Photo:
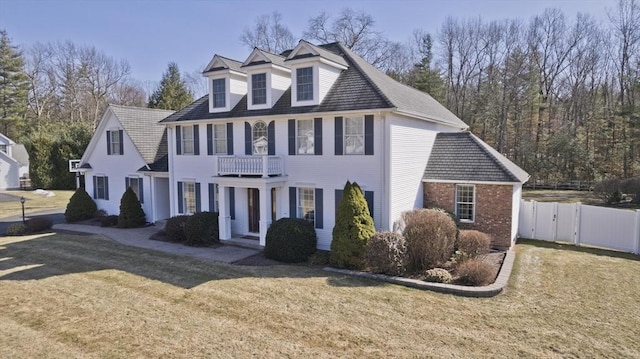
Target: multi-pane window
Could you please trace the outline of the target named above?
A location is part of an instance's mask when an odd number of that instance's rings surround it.
[[[214,108],[224,108],[226,105],[226,97],[225,82],[225,78],[221,79],[217,79],[213,80],[212,85],[212,100]]]
[[[252,81],[252,104],[255,105],[266,104],[266,95],[267,91],[266,84],[266,73],[260,74],[253,74],[251,79]]]
[[[297,218],[303,218],[313,223],[315,219],[315,192],[314,188],[298,188],[297,205]]]
[[[105,176],[96,176],[95,179],[95,195],[96,199],[108,199],[107,196],[107,181]]]
[[[302,101],[313,100],[313,67],[307,67],[305,68],[300,68],[296,70],[297,96],[297,101]]]
[[[456,185],[456,193],[455,198],[456,202],[455,207],[456,216],[462,221],[467,222],[474,222],[475,210],[475,186],[471,185]]]
[[[190,154],[194,154],[194,126],[183,126],[181,134],[182,138],[181,137],[182,154],[188,155]]]
[[[4,144],[0,144],[0,151],[6,153],[7,153],[7,145]]]
[[[137,177],[129,177],[128,180],[129,186],[137,196],[137,197],[139,201],[141,197],[140,196],[139,189],[140,191],[140,183],[141,179]]]
[[[268,143],[267,126],[263,121],[258,121],[253,125],[252,134],[252,146],[254,155],[266,155],[268,152]]]
[[[120,155],[120,134],[119,130],[115,129],[117,130],[110,130],[110,152],[113,155]]]
[[[364,117],[354,117],[352,118],[344,118],[344,150],[345,154],[364,154],[364,147],[365,142],[364,129]]]
[[[309,119],[309,120],[297,120],[296,146],[297,150],[296,151],[297,154],[314,154],[314,125],[313,120]]]
[[[184,182],[183,185],[183,199],[182,197],[184,211],[191,214],[196,212],[196,197],[195,182]]]
[[[214,131],[214,154],[227,154],[227,145],[226,128],[226,124],[215,124],[213,129]]]

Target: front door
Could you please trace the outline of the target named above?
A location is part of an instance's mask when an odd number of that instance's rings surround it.
[[[248,226],[249,232],[254,233],[259,233],[260,208],[259,191],[257,188],[248,188]]]

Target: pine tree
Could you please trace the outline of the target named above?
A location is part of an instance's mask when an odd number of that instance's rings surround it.
[[[24,71],[24,60],[21,53],[16,46],[13,46],[9,37],[6,31],[0,30],[0,132],[17,141],[23,133],[24,117],[26,111],[28,90],[28,79]]]
[[[178,110],[193,102],[193,96],[187,86],[185,81],[181,77],[177,64],[172,62],[168,64],[168,69],[163,75],[159,88],[149,97],[148,108],[154,108],[170,110]]]
[[[345,268],[359,268],[362,266],[364,250],[368,239],[375,234],[375,227],[362,191],[358,184],[347,181],[344,188],[342,198],[339,204],[336,216],[336,223],[332,231],[333,239],[331,245],[330,262],[333,266]]]
[[[97,210],[97,206],[93,200],[85,190],[84,188],[80,187],[75,192],[71,197],[67,206],[64,214],[66,221],[70,223],[80,221],[86,219],[92,218]]]
[[[122,197],[120,207],[120,211],[118,219],[118,227],[123,228],[142,227],[146,222],[146,217],[141,205],[134,191],[129,187],[128,187]]]

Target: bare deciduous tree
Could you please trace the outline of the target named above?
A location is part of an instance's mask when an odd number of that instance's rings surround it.
[[[292,33],[282,22],[282,15],[278,12],[274,12],[270,15],[263,15],[258,17],[255,21],[253,28],[245,28],[240,38],[241,43],[252,49],[256,47],[269,52],[278,54],[295,46],[296,42]]]

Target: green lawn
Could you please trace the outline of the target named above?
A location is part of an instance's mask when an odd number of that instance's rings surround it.
[[[71,190],[54,190],[52,192],[56,195],[52,197],[46,197],[36,194],[32,191],[8,191],[2,192],[19,197],[25,197],[25,214],[46,210],[61,208],[65,208],[74,192]],[[12,201],[10,202],[4,202],[0,203],[0,218],[22,214],[21,203],[18,201]]]
[[[124,246],[95,236],[60,235],[0,238],[0,345],[4,357],[260,357],[546,357],[640,357],[640,259],[636,256],[529,241],[518,244],[516,264],[505,294],[486,299],[464,298],[418,290],[325,272],[319,269],[296,266],[244,267],[212,263]]]

